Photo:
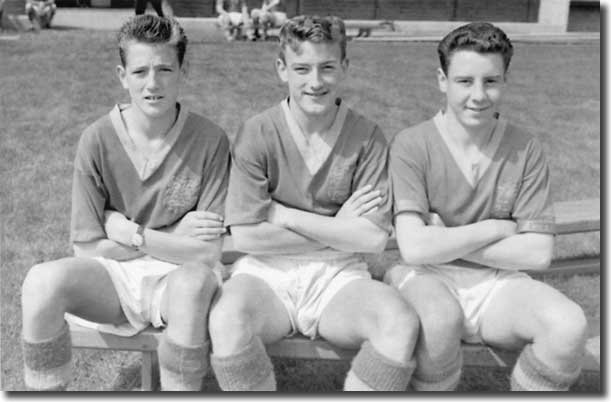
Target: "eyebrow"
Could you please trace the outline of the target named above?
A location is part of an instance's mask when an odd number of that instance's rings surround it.
[[[327,60],[319,63],[310,63],[304,62],[294,63],[290,64],[291,67],[300,66],[306,66],[319,65],[336,64],[340,63],[339,61],[335,60]]]
[[[469,79],[473,78],[473,75],[465,74],[461,75],[456,75],[452,78],[455,79],[464,79],[469,78]],[[501,78],[504,76],[501,74],[497,74],[495,75],[486,75],[482,78],[487,78],[485,79],[492,78]]]

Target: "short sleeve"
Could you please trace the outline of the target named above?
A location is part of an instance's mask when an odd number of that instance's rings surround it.
[[[395,136],[391,142],[389,156],[389,168],[392,187],[394,216],[404,212],[415,212],[425,215],[429,213],[429,203],[426,194],[425,159],[425,150],[418,146],[411,136],[412,132],[408,130],[404,130]]]
[[[223,131],[215,148],[204,164],[204,176],[202,180],[202,189],[200,197],[197,204],[197,210],[203,210],[213,212],[218,214],[224,216],[230,168],[230,157],[229,142],[227,137]]]
[[[108,195],[102,181],[100,173],[95,162],[95,145],[90,136],[84,134],[80,139],[74,164],[72,191],[71,225],[70,238],[71,242],[87,242],[107,238],[103,225],[105,207]]]
[[[239,129],[231,151],[232,164],[229,179],[225,224],[229,226],[234,225],[259,223],[267,220],[268,210],[271,204],[271,196],[269,192],[269,179],[267,173],[267,163],[264,143],[260,131],[260,126],[248,122]]]
[[[513,216],[517,223],[518,228],[518,232],[530,232],[551,233],[555,233],[555,224],[554,220],[553,207],[550,194],[550,181],[549,168],[544,154],[541,145],[533,139],[530,143],[527,152],[525,164],[525,169],[514,207]]]
[[[382,229],[389,233],[392,231],[391,221],[392,203],[390,184],[388,176],[388,144],[382,131],[376,125],[370,140],[359,159],[355,172],[353,181],[354,191],[368,184],[372,185],[373,189],[377,189],[384,195],[383,202],[375,212],[363,216]]]

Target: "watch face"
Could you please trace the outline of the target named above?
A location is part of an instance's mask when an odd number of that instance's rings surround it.
[[[144,239],[142,235],[137,233],[132,236],[132,245],[135,247],[140,247],[143,245],[144,241]]]

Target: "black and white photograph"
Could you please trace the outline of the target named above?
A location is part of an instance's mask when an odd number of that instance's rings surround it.
[[[190,396],[221,397],[225,391],[272,392],[297,396],[339,396],[341,391],[378,392],[366,395],[414,397],[513,396],[512,392],[562,392],[576,397],[605,395],[605,301],[604,248],[601,244],[601,206],[605,206],[606,101],[606,1],[581,0],[0,0],[0,388],[5,396],[62,396],[54,392],[143,392],[188,391]]]

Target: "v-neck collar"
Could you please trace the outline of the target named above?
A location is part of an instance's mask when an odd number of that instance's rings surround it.
[[[122,116],[122,111],[129,107],[129,104],[117,104],[109,113],[112,125],[127,155],[135,169],[141,181],[145,181],[154,174],[166,158],[182,131],[188,115],[187,109],[181,104],[179,108],[179,114],[174,124],[163,140],[162,146],[149,155],[144,155],[136,146],[128,131]]]
[[[281,107],[283,111],[288,130],[311,176],[313,176],[317,173],[329,156],[339,136],[344,125],[348,109],[343,102],[340,101],[334,122],[329,129],[323,132],[313,134],[308,137],[304,134],[290,110],[287,98],[281,102]]]
[[[507,120],[499,117],[497,123],[493,131],[490,139],[481,152],[482,158],[475,168],[465,162],[463,156],[449,140],[451,134],[447,131],[442,111],[440,111],[434,116],[433,121],[438,131],[440,138],[447,148],[466,181],[473,189],[484,175],[490,165],[503,137],[507,124]]]

